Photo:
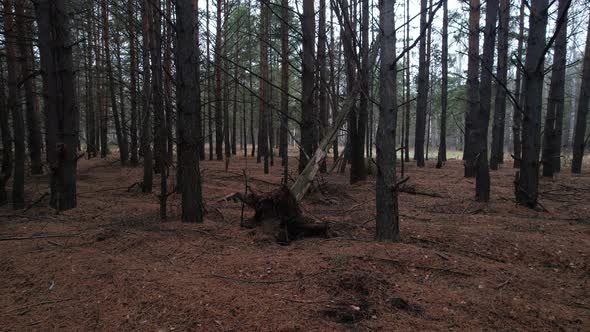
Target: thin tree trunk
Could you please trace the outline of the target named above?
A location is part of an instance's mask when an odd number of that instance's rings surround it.
[[[9,123],[9,110],[6,103],[7,99],[5,93],[5,86],[4,75],[0,75],[0,130],[2,141],[2,163],[0,171],[0,207],[8,202],[8,196],[6,190],[6,185],[12,174],[13,152],[13,145],[12,136]],[[3,63],[1,58],[0,61],[0,73],[3,73]]]
[[[406,78],[405,81],[406,86],[405,107],[405,124],[403,147],[404,145],[404,156],[405,162],[410,162],[409,143],[410,131],[410,127],[411,97],[411,84],[410,80],[411,62],[410,52],[407,52],[406,56],[405,69]],[[409,48],[410,38],[410,24],[406,24],[405,48]],[[409,0],[407,0],[406,5],[406,22],[410,20],[410,13],[409,9],[410,5]]]
[[[281,0],[281,11],[281,62],[281,111],[282,115],[281,120],[281,142],[283,174],[283,184],[288,184],[288,171],[289,167],[288,158],[288,132],[289,128],[288,124],[289,104],[289,97],[288,93],[289,89],[289,36],[288,32],[289,12],[289,4],[288,0]]]
[[[543,176],[548,177],[552,177],[554,173],[560,171],[561,161],[561,144],[562,130],[565,102],[565,87],[567,40],[567,16],[570,0],[560,0],[558,7],[558,20],[562,20],[562,24],[556,34],[552,71],[548,102],[547,111],[545,120],[542,162],[543,168]]]
[[[327,60],[326,48],[327,46],[326,21],[326,0],[320,0],[319,5],[318,41],[317,56],[317,61],[319,81],[318,87],[319,91],[318,97],[319,123],[319,140],[323,139],[324,134],[328,127],[328,90],[329,88],[328,83]],[[324,160],[320,166],[320,172],[323,173],[327,172],[326,160]]]
[[[587,117],[590,101],[590,22],[587,30],[587,34],[583,67],[582,79],[580,87],[580,91],[578,105],[578,110],[577,114],[572,148],[573,150],[572,173],[581,173],[583,155],[588,139],[586,136]]]
[[[110,38],[107,0],[102,0],[101,4],[102,10],[102,18],[103,38],[106,64],[108,77],[109,91],[113,116],[115,127],[118,146],[119,146],[121,162],[124,165],[128,162],[128,148],[125,142],[122,124],[123,119],[120,116],[116,99],[115,81],[110,50]],[[107,114],[104,118],[108,118]]]
[[[510,0],[500,0],[499,22],[498,33],[498,47],[497,78],[494,118],[492,132],[492,142],[490,159],[490,167],[493,171],[498,169],[498,165],[503,163],[504,147],[504,136],[506,105],[506,92],[505,88],[507,85],[507,74],[508,68],[507,64],[508,58],[508,47],[510,12]]]
[[[314,117],[315,113],[314,104],[314,94],[315,48],[315,31],[314,8],[314,0],[303,0],[303,10],[302,23],[303,41],[302,88],[302,110],[300,131],[301,133],[301,147],[299,161],[299,172],[302,172],[306,166],[313,152],[314,140]]]
[[[444,0],[443,7],[443,17],[441,57],[442,74],[441,81],[441,106],[439,146],[437,161],[437,168],[441,168],[443,164],[447,159],[446,153],[447,149],[446,139],[447,133],[447,120],[448,98],[448,1]],[[509,0],[502,0],[507,1]]]
[[[419,44],[419,64],[416,112],[415,148],[414,153],[414,158],[416,159],[418,167],[425,167],[424,154],[425,133],[426,121],[426,117],[428,97],[428,76],[429,74],[426,51],[427,46],[427,42],[426,38],[421,38]],[[427,19],[427,0],[421,0],[420,31],[424,31],[426,29]]]
[[[260,107],[259,117],[260,121],[259,136],[259,146],[260,156],[264,161],[264,174],[269,174],[269,156],[268,131],[268,119],[266,113],[270,111],[267,107],[269,100],[267,95],[268,91],[268,48],[267,43],[269,40],[269,19],[270,17],[268,7],[271,4],[266,0],[260,0],[261,12],[261,28],[260,36],[261,40],[260,45],[260,73],[259,92],[260,99],[259,103]]]
[[[152,100],[150,62],[149,54],[151,47],[150,34],[152,22],[151,21],[151,7],[150,0],[143,0],[142,7],[142,30],[143,76],[142,100],[143,118],[143,134],[141,137],[141,142],[144,160],[143,165],[143,172],[142,193],[151,192],[153,185],[153,151],[151,146],[152,142],[151,100]]]
[[[222,66],[223,66],[221,57],[222,53],[222,10],[223,0],[217,0],[217,7],[216,33],[215,44],[215,120],[215,134],[216,138],[215,143],[216,156],[217,160],[223,160],[223,142],[222,105]]]
[[[138,138],[137,133],[138,127],[137,88],[137,62],[135,28],[135,0],[128,0],[128,6],[127,10],[128,16],[129,50],[130,66],[129,64],[130,82],[130,98],[131,114],[130,137],[131,142],[130,153],[130,160],[131,166],[137,166],[139,161],[138,154]]]
[[[512,129],[513,133],[513,155],[514,157],[513,168],[520,168],[521,153],[522,147],[521,143],[522,115],[524,95],[522,92],[523,87],[521,82],[522,80],[522,70],[518,67],[516,71],[515,88],[515,98],[519,105],[513,105],[513,125]],[[523,54],[524,30],[524,18],[525,0],[522,0],[519,17],[519,29],[516,60],[519,64],[521,62]]]

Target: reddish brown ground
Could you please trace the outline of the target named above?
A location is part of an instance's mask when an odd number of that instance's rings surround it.
[[[590,330],[590,173],[572,176],[565,172],[556,180],[543,180],[541,202],[548,212],[535,211],[513,204],[513,170],[508,167],[493,173],[492,202],[480,205],[472,200],[474,181],[463,178],[461,161],[452,161],[439,171],[430,162],[425,170],[409,166],[410,182],[420,190],[439,193],[443,198],[401,194],[401,244],[374,243],[374,180],[350,187],[344,175],[331,175],[321,178],[323,193],[317,190],[304,199],[303,209],[306,214],[330,223],[332,239],[304,239],[282,247],[261,229],[252,230],[239,228],[240,204],[218,201],[223,196],[243,189],[242,169],[247,165],[242,158],[231,163],[230,172],[225,173],[221,162],[205,162],[202,166],[205,179],[204,196],[209,213],[203,225],[189,225],[178,222],[179,197],[171,196],[168,222],[158,221],[157,195],[127,192],[127,187],[141,179],[141,169],[123,168],[111,161],[80,161],[78,208],[58,215],[46,207],[47,199],[24,213],[0,209],[0,237],[69,234],[73,237],[0,241],[0,330],[205,330],[244,331],[501,329],[506,330]],[[260,168],[249,159],[248,168],[254,186],[261,190],[271,190],[280,180],[280,167],[274,167],[270,176],[263,175]],[[29,181],[30,202],[46,192],[46,177]]]

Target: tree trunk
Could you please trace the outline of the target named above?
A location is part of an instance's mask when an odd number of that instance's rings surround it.
[[[142,32],[143,76],[142,101],[143,117],[143,134],[141,137],[141,148],[143,155],[143,173],[142,192],[146,193],[152,191],[153,183],[153,151],[151,146],[152,142],[151,102],[152,98],[151,87],[150,56],[149,52],[151,48],[150,36],[151,24],[151,7],[150,0],[143,0],[142,7]]]
[[[521,132],[522,126],[524,93],[522,93],[523,86],[521,82],[522,80],[522,70],[518,67],[516,71],[515,88],[515,93],[514,95],[517,105],[513,105],[513,153],[514,159],[513,164],[513,168],[520,168],[521,153],[522,147],[521,143],[522,139]],[[519,29],[516,60],[518,64],[521,62],[523,54],[524,30],[524,18],[525,0],[522,0],[519,17]]]
[[[552,177],[554,173],[560,171],[561,161],[561,145],[562,129],[565,101],[565,87],[567,40],[567,14],[571,0],[560,0],[558,7],[558,19],[562,22],[556,34],[554,51],[552,72],[544,131],[543,154],[542,153],[543,176],[548,177]]]
[[[480,113],[479,106],[479,82],[478,78],[479,70],[479,31],[480,9],[480,0],[470,0],[469,27],[468,67],[467,82],[468,108],[465,119],[465,126],[464,163],[464,173],[465,177],[474,177],[476,173],[475,156],[476,158],[476,146],[477,142],[473,141],[473,134],[471,133],[475,128],[476,125],[472,115]]]
[[[217,7],[216,33],[215,42],[215,118],[215,134],[216,138],[215,143],[216,156],[217,160],[223,160],[223,142],[222,105],[222,53],[222,12],[223,0],[217,0]]]
[[[93,67],[93,54],[92,50],[95,48],[96,38],[93,27],[94,15],[93,7],[92,5],[87,16],[88,24],[87,28],[86,55],[86,64],[87,62],[86,75],[87,80],[86,93],[87,98],[86,105],[86,129],[87,127],[86,135],[87,153],[88,159],[96,157],[98,146],[96,126],[97,126],[97,111],[95,105],[95,99],[97,87],[95,85],[96,82]]]
[[[179,139],[178,145],[180,152],[181,187],[182,201],[182,222],[203,222],[201,184],[199,165],[199,144],[201,133],[199,129],[199,113],[201,108],[200,99],[198,50],[195,33],[195,11],[193,7],[197,3],[186,1],[176,1],[177,20],[176,24],[177,52],[177,100]],[[198,24],[197,31],[198,37]]]
[[[498,9],[498,0],[488,0],[486,7],[486,21],[485,25],[481,75],[479,95],[480,101],[477,113],[472,113],[472,119],[474,124],[474,128],[470,133],[475,152],[473,163],[476,169],[476,200],[483,202],[489,201],[490,193],[490,179],[488,157],[488,132],[491,109],[492,85],[492,76],[495,46],[496,28]]]
[[[268,7],[271,4],[266,0],[260,0],[261,11],[260,54],[260,69],[259,94],[260,98],[259,105],[259,121],[260,125],[259,132],[259,145],[260,157],[263,158],[264,164],[264,174],[269,174],[269,156],[268,129],[268,119],[266,113],[270,111],[267,107],[269,100],[267,95],[268,91],[268,46],[267,44],[269,40],[269,19],[270,17]]]
[[[162,81],[163,69],[161,55],[161,48],[162,40],[161,31],[160,0],[148,0],[153,2],[151,7],[152,11],[151,16],[152,21],[150,26],[151,30],[149,35],[150,39],[150,48],[152,83],[153,103],[155,118],[155,122],[159,138],[155,140],[156,152],[156,157],[159,161],[160,169],[160,192],[159,196],[160,202],[160,218],[164,221],[167,217],[167,178],[168,172],[166,139],[167,133],[163,95],[163,79]]]
[[[18,69],[17,34],[14,23],[14,15],[13,0],[4,0],[4,10],[7,15],[4,15],[5,46],[7,62],[7,72],[8,94],[7,104],[12,116],[12,122],[14,137],[14,167],[13,192],[12,200],[14,209],[20,209],[24,207],[24,187],[25,165],[25,134],[23,114],[20,106],[18,85],[19,77]]]
[[[25,0],[17,0],[15,5],[16,19],[16,25],[18,36],[18,42],[20,57],[20,61],[21,75],[24,85],[26,104],[26,115],[28,131],[28,144],[31,166],[31,174],[43,174],[42,163],[42,139],[39,120],[39,105],[37,99],[33,73],[34,69],[34,64],[32,40],[33,35],[31,23],[26,16],[29,15],[29,11],[24,8]]]
[[[0,171],[0,207],[8,202],[8,196],[6,190],[6,185],[12,174],[13,152],[13,143],[9,123],[9,110],[6,103],[4,76],[0,74],[0,130],[2,142],[2,163]],[[0,73],[3,73],[3,63],[1,58],[0,61]]]
[[[39,45],[47,92],[46,101],[47,121],[46,125],[47,141],[47,153],[51,177],[50,182],[51,199],[50,200],[52,207],[60,211],[76,208],[76,183],[78,132],[79,117],[78,108],[75,102],[74,74],[72,56],[68,8],[65,0],[40,0],[35,3],[39,33]]]
[[[281,120],[281,142],[283,175],[283,182],[286,186],[288,182],[288,171],[289,167],[288,160],[288,132],[289,128],[288,124],[289,108],[289,97],[288,93],[289,89],[289,30],[288,24],[289,20],[289,5],[288,0],[281,0],[282,23],[281,24],[281,106],[281,111],[282,115]]]
[[[590,22],[587,30],[587,34],[583,67],[582,79],[580,88],[580,92],[578,104],[578,110],[577,114],[572,148],[573,150],[572,173],[581,173],[582,161],[584,152],[588,139],[586,136],[586,123],[590,100]]]
[[[447,147],[446,143],[447,123],[448,95],[448,1],[445,0],[443,4],[443,17],[441,57],[442,74],[441,81],[441,104],[440,127],[439,146],[437,162],[437,168],[441,168],[443,164],[447,159],[446,154]],[[509,0],[502,0],[507,1]]]
[[[427,43],[426,38],[421,38],[419,42],[419,64],[416,113],[415,145],[414,156],[418,167],[425,167],[424,155],[425,133],[428,92],[428,71],[428,65],[426,57],[426,53]],[[427,19],[427,0],[421,0],[420,31],[424,31],[426,29]]]
[[[174,141],[172,119],[174,111],[172,97],[173,99],[172,80],[172,73],[171,69],[172,65],[172,38],[174,26],[169,22],[172,22],[172,0],[166,0],[165,7],[165,17],[164,24],[165,38],[163,72],[163,95],[165,110],[165,116],[166,134],[165,138],[166,154],[166,162],[171,166],[173,159]]]
[[[526,93],[524,97],[524,112],[522,132],[522,155],[520,171],[517,175],[515,182],[516,199],[518,203],[532,207],[537,206],[539,177],[539,159],[541,127],[542,99],[544,72],[544,52],[546,45],[545,39],[548,13],[548,0],[531,0],[531,14],[529,20],[529,33],[527,41],[527,51],[525,63],[524,85],[523,89]]]
[[[326,27],[326,0],[320,0],[318,31],[317,63],[319,75],[319,82],[318,86],[319,92],[318,98],[319,120],[319,141],[323,138],[325,132],[328,128],[328,77],[326,51],[327,42]],[[325,173],[327,170],[326,161],[324,160],[320,167],[320,172]]]
[[[315,47],[315,31],[314,8],[314,0],[303,0],[303,12],[302,21],[303,43],[302,84],[302,110],[300,131],[301,133],[301,144],[299,162],[299,173],[304,170],[313,152],[314,140],[314,128],[315,124],[314,119],[315,112],[314,107],[314,95]]]
[[[130,101],[131,111],[130,138],[131,142],[130,153],[130,160],[131,166],[137,166],[139,161],[138,154],[138,141],[137,132],[138,120],[137,97],[137,74],[136,67],[137,69],[135,26],[135,13],[134,0],[128,0],[128,6],[127,10],[128,16],[129,51],[130,64],[129,68],[130,78]]]
[[[124,163],[126,164],[129,159],[129,140],[127,132],[127,118],[125,108],[125,97],[124,88],[125,84],[123,78],[123,71],[121,49],[121,38],[118,32],[115,36],[115,40],[117,63],[118,81],[119,95],[120,111],[121,131],[123,143],[127,150],[126,154],[127,154],[126,160]]]
[[[507,72],[508,70],[507,62],[508,58],[508,48],[510,12],[510,0],[500,0],[499,22],[498,33],[498,47],[497,77],[494,118],[492,130],[492,139],[490,167],[493,170],[497,170],[499,164],[503,164],[504,146],[504,131],[505,125],[506,103]]]
[[[106,65],[106,69],[108,76],[109,91],[113,116],[115,127],[118,146],[119,146],[121,162],[124,165],[128,162],[128,148],[124,138],[124,134],[122,126],[123,119],[120,116],[116,99],[115,81],[110,50],[110,38],[107,0],[102,0],[101,4],[102,10],[102,19],[103,37]],[[108,118],[107,114],[104,118]]]
[[[406,77],[405,82],[406,86],[405,107],[405,119],[404,123],[405,127],[403,141],[404,151],[403,151],[405,162],[410,162],[409,143],[410,142],[409,137],[410,126],[411,98],[411,84],[410,80],[411,60],[411,55],[408,51],[406,55],[405,70]],[[407,24],[406,27],[405,44],[405,48],[409,47],[410,39],[410,24]],[[407,0],[406,5],[406,20],[409,21],[410,19],[410,10],[409,12],[410,5],[409,0]],[[403,160],[402,163],[403,166]]]
[[[379,125],[377,133],[377,166],[376,189],[376,236],[377,240],[399,241],[399,223],[398,196],[396,176],[396,148],[395,139],[397,123],[397,103],[396,78],[397,68],[396,63],[391,60],[396,58],[395,51],[396,42],[395,27],[394,0],[382,0],[380,4],[380,23],[382,40],[381,55],[380,77],[379,81],[380,95]]]

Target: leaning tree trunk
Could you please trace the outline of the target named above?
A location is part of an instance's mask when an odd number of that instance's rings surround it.
[[[18,75],[18,61],[16,32],[14,23],[13,0],[4,0],[4,8],[6,15],[4,15],[4,25],[7,65],[8,100],[7,101],[8,107],[12,115],[12,122],[14,137],[14,167],[13,192],[12,200],[14,209],[19,209],[24,207],[24,187],[25,165],[25,134],[23,114],[20,106],[18,84],[19,79]]]
[[[555,172],[559,172],[561,164],[561,136],[565,102],[565,87],[567,40],[567,14],[571,0],[559,0],[558,13],[558,30],[556,33],[551,80],[544,130],[542,159],[543,173],[543,177],[552,177]]]
[[[498,33],[498,47],[497,77],[495,107],[492,131],[492,140],[490,160],[490,167],[493,171],[498,169],[498,165],[503,163],[504,147],[504,130],[505,126],[507,75],[508,68],[507,64],[508,56],[508,42],[510,29],[509,25],[510,17],[510,0],[500,0],[499,22]]]
[[[76,183],[78,132],[79,115],[75,100],[74,75],[68,9],[65,0],[40,0],[35,3],[39,33],[39,46],[47,87],[46,105],[47,119],[46,125],[47,145],[47,152],[51,178],[50,182],[51,198],[51,206],[60,211],[76,208]]]
[[[478,143],[473,141],[472,132],[475,128],[475,123],[472,115],[479,113],[479,61],[479,31],[480,9],[480,0],[470,0],[469,25],[468,71],[467,74],[467,86],[468,108],[465,119],[465,135],[464,154],[463,158],[465,163],[464,172],[465,177],[474,177],[476,173],[475,161],[476,153],[476,145]]]
[[[578,104],[578,110],[576,120],[573,143],[573,148],[572,173],[581,173],[582,161],[584,152],[588,139],[586,136],[586,122],[590,100],[590,22],[587,30],[587,34],[584,59],[583,67],[583,71]]]
[[[395,33],[395,27],[394,0],[383,0],[380,4],[380,23],[382,40],[380,76],[379,84],[380,88],[380,96],[379,125],[377,135],[377,166],[376,189],[376,239],[381,240],[399,241],[399,227],[398,192],[396,186],[396,150],[395,137],[397,122],[396,63],[390,60],[396,58],[395,53],[396,38]]]
[[[525,63],[524,85],[523,89],[527,92],[524,97],[524,112],[522,132],[522,154],[520,171],[517,175],[515,182],[516,199],[518,203],[534,208],[537,204],[539,179],[539,159],[541,127],[542,99],[544,72],[544,55],[546,44],[545,40],[547,20],[548,0],[531,0],[531,15],[529,19],[529,35],[527,41],[527,53]]]

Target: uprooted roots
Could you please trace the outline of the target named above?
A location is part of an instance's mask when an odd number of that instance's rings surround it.
[[[247,195],[240,193],[234,194],[226,198],[236,201],[240,201],[249,207],[255,209],[255,215],[250,219],[245,221],[242,225],[244,227],[253,228],[263,224],[270,224],[278,227],[275,235],[276,241],[282,244],[287,244],[296,239],[304,237],[327,237],[327,225],[324,223],[318,223],[314,219],[303,216],[296,200],[288,187],[283,186],[268,193],[259,194],[252,192]]]

